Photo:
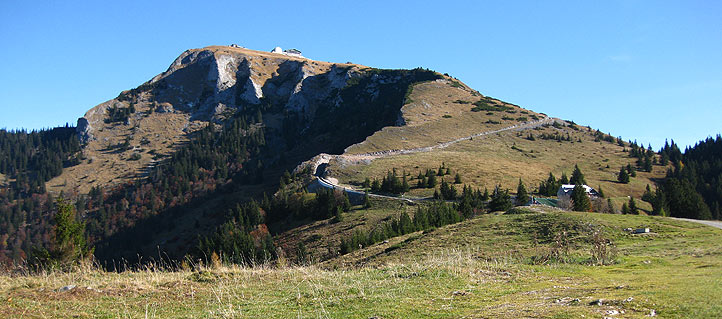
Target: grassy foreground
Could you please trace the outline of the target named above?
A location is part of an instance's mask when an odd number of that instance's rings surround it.
[[[32,275],[0,274],[0,317],[7,318],[304,318],[486,318],[551,317],[555,318],[604,317],[628,318],[644,317],[653,312],[663,318],[722,318],[722,250],[719,245],[722,231],[706,226],[656,217],[549,212],[512,215],[486,215],[429,232],[412,234],[370,247],[316,266],[247,268],[226,266],[182,271],[144,271],[108,273],[93,269],[83,269],[69,273],[56,272]],[[618,254],[613,263],[602,267],[589,264],[590,247],[583,229],[600,229],[616,246]],[[554,244],[546,239],[569,229],[569,250],[562,261],[533,262],[536,257],[546,254]],[[633,235],[623,232],[622,228],[649,226],[655,234]],[[76,284],[74,289],[62,292],[58,288]]]

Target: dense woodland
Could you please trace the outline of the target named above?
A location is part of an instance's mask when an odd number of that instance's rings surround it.
[[[244,185],[258,184],[263,181],[264,165],[260,159],[265,145],[264,129],[256,123],[259,119],[238,115],[220,129],[211,123],[192,137],[190,142],[153,169],[147,179],[140,179],[135,183],[120,186],[107,192],[97,188],[91,192],[84,208],[88,211],[88,234],[91,243],[96,243],[96,257],[102,262],[109,263],[113,260],[125,259],[132,263],[136,261],[137,247],[149,242],[160,232],[171,232],[177,227],[176,221],[185,211],[197,209],[210,194],[232,193]],[[222,224],[208,238],[202,237],[200,251],[205,252],[215,247],[225,247],[219,238],[225,238],[230,233],[247,236],[258,228],[265,230],[263,214],[253,207],[239,206],[245,197],[232,202],[223,202],[210,207],[204,207],[202,218],[217,220]],[[275,251],[263,251],[268,232],[260,231],[250,247],[247,241],[236,244],[240,247],[226,256],[238,260],[248,260],[258,256],[271,255]],[[230,212],[226,212],[229,207],[235,208]]]
[[[0,173],[5,176],[6,182],[0,181],[0,265],[26,259],[33,246],[45,246],[49,242],[51,234],[50,220],[56,201],[46,193],[45,182],[60,174],[63,168],[77,164],[81,159],[80,145],[74,127],[67,126],[30,132],[0,130]]]
[[[655,213],[666,214],[670,216],[699,219],[721,219],[720,208],[722,201],[722,138],[718,135],[714,138],[709,138],[682,152],[674,142],[666,143],[660,152],[662,162],[671,161],[673,168],[669,169],[665,179],[661,181],[654,192],[648,192],[646,200],[652,203]]]

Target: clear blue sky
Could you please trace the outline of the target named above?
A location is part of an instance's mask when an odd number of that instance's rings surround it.
[[[236,43],[249,48],[268,51],[275,46],[299,48],[310,59],[339,62],[353,62],[381,68],[410,68],[421,66],[454,76],[481,92],[543,113],[577,122],[658,147],[669,137],[685,146],[721,132],[722,112],[722,1],[429,1],[234,1],[210,3],[195,1],[4,1],[0,5],[0,128],[39,128],[74,123],[86,110],[150,79],[164,70],[183,50],[211,45]]]

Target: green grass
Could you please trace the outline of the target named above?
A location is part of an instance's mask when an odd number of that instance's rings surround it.
[[[270,265],[254,268],[224,266],[174,271],[147,270],[119,273],[107,273],[90,268],[68,273],[54,272],[34,275],[6,274],[0,276],[0,317],[53,318],[197,318],[285,318],[289,317],[314,318],[447,318],[470,317],[507,318],[530,317],[576,318],[605,316],[607,311],[625,311],[617,317],[642,318],[654,310],[660,318],[712,318],[722,316],[722,251],[719,246],[722,230],[696,224],[657,217],[560,212],[505,215],[486,215],[428,232],[410,234],[351,253],[319,265],[301,267]],[[606,266],[591,266],[584,258],[589,254],[585,231],[577,231],[569,263],[552,262],[540,265],[530,263],[529,258],[550,246],[540,231],[547,228],[561,230],[598,228],[615,244],[619,252],[614,263]],[[626,234],[622,228],[649,226],[655,234],[643,235]],[[66,293],[55,290],[72,283],[78,287]],[[603,298],[602,306],[589,303]]]

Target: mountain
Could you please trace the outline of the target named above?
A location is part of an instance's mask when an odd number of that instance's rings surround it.
[[[26,256],[32,245],[49,246],[53,198],[61,194],[74,200],[85,223],[89,242],[95,246],[95,256],[106,264],[121,258],[132,263],[144,257],[180,260],[183,256],[233,250],[239,255],[260,259],[280,255],[297,256],[297,246],[310,236],[327,235],[326,243],[310,243],[315,256],[332,257],[340,242],[364,224],[337,223],[345,228],[329,233],[334,227],[325,227],[340,206],[347,211],[342,194],[308,195],[304,190],[315,182],[315,169],[323,163],[322,177],[333,185],[352,188],[363,195],[364,182],[400,175],[411,185],[406,195],[412,201],[429,198],[447,182],[460,182],[475,190],[515,189],[520,178],[531,192],[552,173],[558,178],[578,166],[586,175],[586,184],[602,188],[618,209],[628,196],[640,197],[655,180],[664,177],[667,168],[657,164],[644,172],[641,167],[628,185],[615,182],[620,167],[638,166],[628,150],[641,148],[635,142],[627,142],[596,130],[486,96],[448,75],[419,68],[411,70],[384,70],[348,63],[319,62],[296,55],[256,51],[232,46],[215,46],[184,51],[167,70],[143,84],[93,108],[77,121],[76,133],[82,149],[70,148],[56,160],[56,173],[45,176],[47,193],[27,190],[19,196],[30,204],[21,205],[15,198],[6,200],[9,229],[1,248],[5,256]],[[416,187],[423,172],[445,170],[434,187]],[[368,222],[388,219],[390,211],[386,208]],[[320,225],[312,231],[301,231],[310,225]],[[9,184],[16,185],[16,177],[8,177]],[[649,204],[641,203],[642,208],[651,211]],[[243,238],[227,234],[245,234]]]

